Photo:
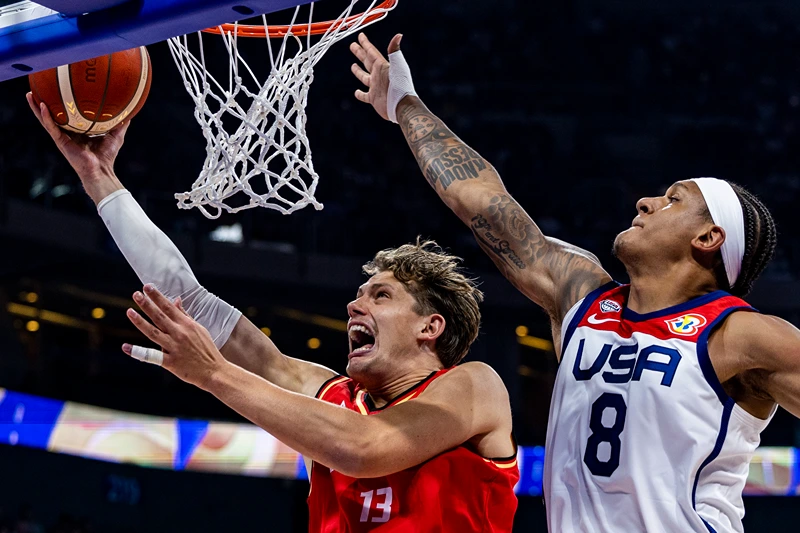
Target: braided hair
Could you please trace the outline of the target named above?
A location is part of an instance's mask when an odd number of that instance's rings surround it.
[[[731,287],[720,255],[714,270],[718,285],[722,289],[738,297],[744,297],[750,292],[755,281],[763,271],[773,256],[776,247],[777,233],[774,219],[764,204],[753,194],[737,184],[729,182],[742,206],[745,232],[745,248],[740,272],[735,284]],[[707,218],[711,221],[711,216],[706,207]]]

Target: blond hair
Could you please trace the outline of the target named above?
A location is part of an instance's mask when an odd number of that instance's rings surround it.
[[[433,240],[422,241],[418,237],[416,244],[408,244],[378,252],[373,259],[363,266],[363,272],[371,276],[384,271],[392,272],[396,279],[403,284],[416,301],[414,311],[420,315],[440,314],[444,317],[446,324],[444,331],[436,340],[435,346],[438,356],[445,368],[453,367],[464,358],[478,334],[481,318],[479,303],[483,301],[483,294],[478,288],[474,280],[464,275],[459,268],[460,258],[448,254]]]

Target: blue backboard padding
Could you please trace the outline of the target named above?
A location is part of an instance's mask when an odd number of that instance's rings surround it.
[[[51,15],[0,29],[0,81],[130,48],[162,41],[174,36],[195,32],[205,28],[287,8],[309,2],[304,0],[138,0],[104,10],[77,16]],[[74,5],[81,5],[77,0],[69,0]],[[242,13],[243,8],[253,13]],[[90,0],[86,5],[98,1]]]
[[[37,0],[37,4],[47,7],[65,15],[73,16],[110,8],[128,2],[136,0]]]
[[[52,432],[64,405],[63,401],[42,398],[25,394],[7,391],[0,401],[0,443],[5,444],[21,445],[29,447],[46,449]]]
[[[178,419],[178,451],[174,459],[174,470],[183,470],[198,445],[206,434],[209,425],[208,421],[198,420],[188,420]]]

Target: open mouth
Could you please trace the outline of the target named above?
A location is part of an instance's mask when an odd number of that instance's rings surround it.
[[[374,335],[367,327],[360,324],[354,324],[349,329],[349,334],[352,350],[350,355],[359,355],[368,352],[374,347],[375,341]]]

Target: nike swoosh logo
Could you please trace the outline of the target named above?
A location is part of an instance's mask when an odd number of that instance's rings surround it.
[[[604,319],[597,319],[595,314],[592,315],[588,317],[588,323],[596,325],[608,322],[621,322],[619,321],[621,320],[612,318]]]

